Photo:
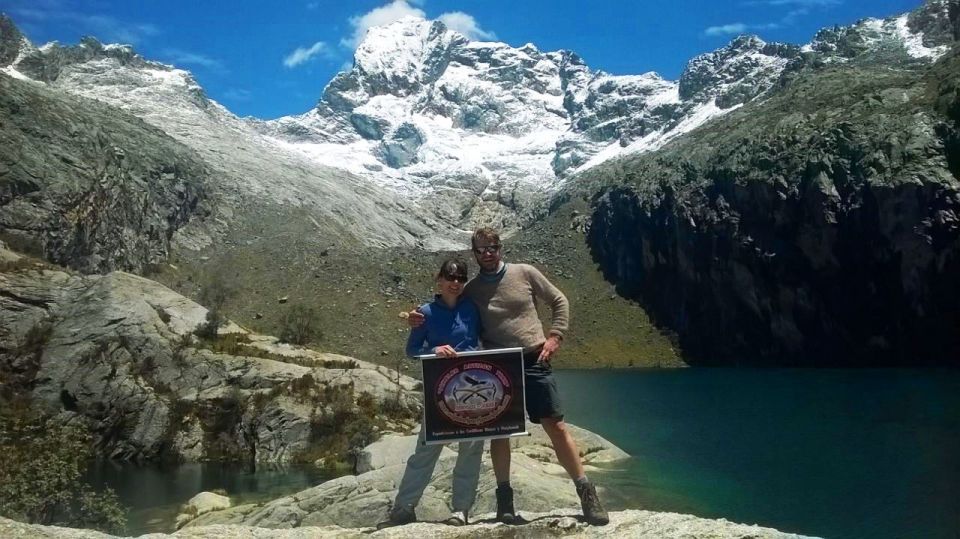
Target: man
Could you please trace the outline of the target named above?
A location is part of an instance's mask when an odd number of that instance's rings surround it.
[[[476,230],[471,241],[474,256],[480,268],[480,273],[467,283],[463,294],[477,305],[481,320],[481,341],[486,349],[519,347],[524,351],[526,399],[527,414],[532,422],[541,424],[551,441],[558,460],[573,480],[580,499],[584,516],[590,524],[603,525],[610,521],[599,500],[595,487],[586,477],[577,447],[566,427],[550,362],[562,343],[569,321],[569,304],[565,296],[534,267],[524,264],[507,264],[502,259],[502,247],[499,235],[495,230],[485,227]],[[496,490],[498,520],[512,524],[517,519],[513,503],[513,491],[510,485],[510,444],[508,439],[491,440],[491,458],[498,486]],[[547,338],[536,311],[538,300],[551,307],[552,321]],[[407,319],[414,326],[421,324],[424,318],[414,310]]]

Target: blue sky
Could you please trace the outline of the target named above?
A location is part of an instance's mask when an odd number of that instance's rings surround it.
[[[104,42],[131,43],[142,56],[190,70],[209,95],[238,115],[268,118],[301,113],[313,107],[330,79],[351,62],[354,46],[366,27],[411,13],[428,19],[440,19],[476,39],[502,41],[517,47],[529,42],[546,51],[568,49],[576,52],[593,68],[616,74],[637,74],[654,70],[670,80],[678,78],[687,59],[723,46],[739,33],[755,33],[765,40],[806,44],[820,27],[849,24],[867,16],[884,17],[915,9],[921,0],[719,0],[623,1],[523,0],[401,0],[383,1],[307,0],[261,1],[167,0],[163,2],[92,0],[0,0],[0,11],[8,14],[35,45],[54,40],[73,45],[84,35],[92,35]]]

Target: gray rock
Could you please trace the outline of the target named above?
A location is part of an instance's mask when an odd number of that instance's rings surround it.
[[[0,75],[0,161],[8,171],[0,176],[0,230],[16,241],[20,250],[40,254],[52,261],[91,273],[120,269],[140,271],[165,260],[169,252],[171,235],[197,214],[203,212],[208,171],[192,151],[134,117],[105,105],[53,92],[39,86]],[[114,149],[118,147],[138,150],[125,157]]]
[[[230,508],[232,504],[229,497],[210,492],[201,492],[196,495],[186,502],[181,508],[181,512],[176,518],[176,525],[177,529],[181,528],[183,524],[200,515],[213,511],[221,510]]]
[[[415,125],[408,123],[404,123],[397,127],[391,134],[388,139],[382,142],[380,148],[382,157],[385,163],[394,168],[401,168],[417,162],[417,152],[424,141],[423,135]]]
[[[335,526],[303,527],[288,529],[269,529],[247,526],[213,525],[180,529],[175,535],[151,534],[140,536],[141,539],[159,539],[167,537],[217,539],[304,539],[318,537],[334,537],[344,539],[359,539],[366,537],[397,539],[430,537],[443,538],[477,537],[482,538],[535,538],[539,537],[610,538],[632,537],[644,539],[740,539],[748,537],[759,539],[803,539],[804,536],[781,532],[771,528],[733,523],[723,519],[704,519],[689,515],[633,510],[610,512],[611,523],[602,527],[589,526],[579,521],[576,512],[568,510],[555,510],[547,512],[525,514],[531,522],[522,526],[509,526],[492,521],[493,514],[478,515],[478,523],[463,527],[455,527],[437,523],[422,522],[377,531],[373,529],[351,529]],[[0,517],[0,534],[10,537],[34,537],[40,539],[112,539],[113,536],[87,530],[25,524]]]
[[[0,275],[0,344],[0,383],[10,393],[29,392],[34,407],[65,422],[81,420],[91,428],[99,453],[113,459],[218,458],[287,462],[311,447],[311,422],[332,412],[330,399],[349,399],[336,406],[352,406],[362,391],[370,394],[376,403],[399,398],[395,372],[350,358],[278,344],[275,338],[250,334],[230,322],[220,332],[245,334],[251,356],[268,354],[271,359],[213,353],[187,337],[204,318],[207,310],[153,281],[117,271],[103,276],[75,276],[60,271],[23,269]],[[413,416],[419,408],[413,379],[402,376],[399,407]]]
[[[336,525],[346,527],[369,527],[385,519],[403,473],[406,461],[413,452],[417,436],[389,434],[362,450],[357,467],[359,475],[343,477],[260,506],[242,506],[226,511],[211,513],[190,522],[189,527],[223,523],[275,527]],[[511,444],[513,448],[511,481],[516,492],[518,507],[525,511],[541,512],[566,507],[578,507],[579,502],[569,477],[557,461],[548,437],[539,425],[529,424],[531,436],[512,438]],[[418,519],[440,521],[450,515],[452,470],[456,460],[457,443],[444,448],[431,481],[417,509]],[[627,454],[600,436],[569,424],[570,431],[587,464],[618,461],[630,458]],[[485,513],[495,510],[494,492],[496,485],[488,456],[485,452],[474,513]]]

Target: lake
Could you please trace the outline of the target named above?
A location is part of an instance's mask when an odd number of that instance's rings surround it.
[[[686,513],[772,527],[789,532],[827,537],[866,538],[924,537],[957,539],[960,533],[960,371],[888,369],[852,370],[694,368],[671,370],[617,370],[557,371],[568,421],[599,433],[634,456],[632,460],[591,476],[611,492],[605,501],[610,509],[636,508]],[[308,468],[191,464],[168,468],[100,463],[90,471],[94,484],[112,486],[131,509],[129,532],[167,531],[179,505],[198,492],[220,488],[242,503],[268,500],[315,485],[327,478]]]
[[[328,479],[315,468],[303,466],[283,466],[264,464],[253,466],[231,463],[191,463],[176,465],[144,465],[98,461],[92,465],[87,474],[87,479],[97,490],[107,486],[115,490],[122,503],[129,509],[127,533],[133,535],[155,532],[172,532],[174,520],[181,505],[199,492],[220,489],[225,490],[235,505],[268,501],[317,485]]]
[[[634,508],[680,512],[766,526],[800,534],[850,538],[939,537],[956,539],[960,534],[960,371],[889,369],[851,370],[829,369],[714,369],[560,371],[558,381],[568,420],[603,435],[635,457],[616,471],[598,474],[597,480],[616,493],[607,503],[611,509]]]

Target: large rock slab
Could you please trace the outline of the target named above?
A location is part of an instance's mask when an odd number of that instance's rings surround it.
[[[362,451],[358,461],[360,475],[343,477],[262,505],[247,505],[202,515],[187,525],[194,526],[224,523],[278,528],[335,525],[345,527],[370,527],[385,519],[403,474],[406,461],[414,451],[417,435],[388,434]],[[579,507],[579,501],[569,477],[558,463],[548,438],[539,425],[530,425],[531,436],[512,439],[513,452],[511,482],[515,490],[518,510],[540,512]],[[422,520],[441,521],[450,515],[452,470],[456,461],[458,444],[450,444],[444,448],[432,478],[417,508],[418,517]],[[608,462],[630,458],[626,453],[601,437],[577,426],[568,426],[582,454],[599,456],[594,462]],[[495,480],[488,452],[484,452],[477,499],[473,512],[477,514],[495,511]]]
[[[477,523],[462,527],[423,522],[381,530],[369,529],[347,529],[335,526],[307,527],[288,529],[269,529],[246,526],[216,525],[182,529],[174,534],[143,534],[139,539],[159,539],[167,537],[206,539],[301,539],[320,537],[347,539],[370,537],[390,539],[421,538],[523,538],[532,537],[611,538],[630,537],[648,539],[801,539],[805,537],[761,526],[732,523],[722,519],[704,519],[689,515],[633,510],[611,512],[609,525],[602,527],[589,526],[579,520],[576,514],[567,510],[528,514],[529,523],[519,526],[509,526],[493,521],[494,514],[481,515]],[[111,535],[85,530],[25,524],[0,518],[0,535],[11,538],[62,539],[114,539]]]

